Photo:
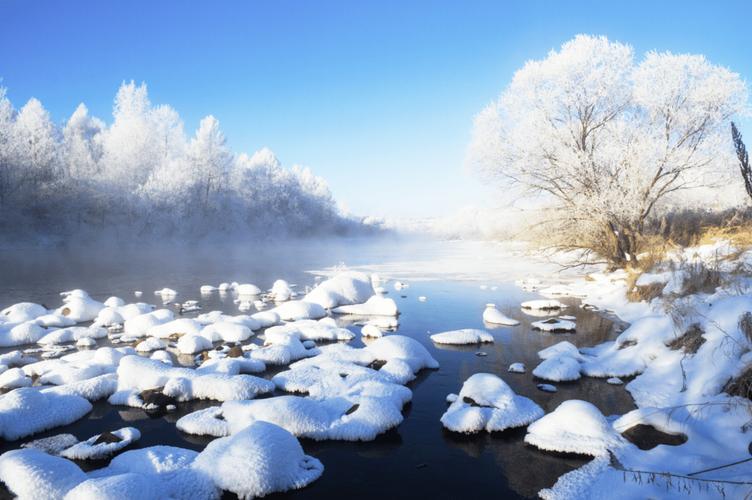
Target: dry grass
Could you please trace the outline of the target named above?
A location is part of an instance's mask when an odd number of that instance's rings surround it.
[[[704,343],[707,340],[703,337],[704,331],[698,323],[693,323],[685,332],[685,333],[665,345],[673,350],[682,350],[687,354],[695,354]]]
[[[731,396],[737,396],[752,400],[752,367],[749,367],[738,377],[730,379],[724,387],[723,391]]]
[[[743,334],[744,333],[748,341],[752,344],[752,313],[746,311],[740,318],[739,323],[739,327]]]
[[[723,277],[717,266],[709,266],[702,262],[682,264],[680,269],[684,271],[684,276],[680,296],[685,296],[698,293],[713,293],[718,287],[722,285]]]

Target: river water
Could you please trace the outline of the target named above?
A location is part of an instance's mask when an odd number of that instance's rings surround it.
[[[216,309],[238,315],[232,295],[200,297],[199,286],[233,281],[250,282],[267,289],[279,277],[303,287],[314,284],[315,275],[331,273],[344,266],[378,272],[382,277],[405,280],[410,287],[398,292],[389,284],[389,296],[395,299],[401,312],[398,333],[418,339],[440,363],[440,370],[422,372],[410,385],[414,400],[404,408],[405,422],[369,443],[301,441],[306,453],[319,458],[326,468],[322,477],[305,489],[268,497],[321,498],[344,495],[367,498],[514,498],[535,496],[540,489],[551,486],[559,475],[585,464],[589,458],[544,453],[523,443],[525,429],[465,436],[446,432],[438,420],[447,407],[446,394],[458,392],[464,380],[476,372],[499,374],[517,393],[533,399],[548,413],[567,399],[583,399],[593,403],[606,415],[625,413],[634,407],[623,386],[611,386],[603,380],[584,378],[577,382],[557,384],[558,393],[541,393],[531,372],[538,362],[537,351],[565,339],[583,348],[614,338],[622,326],[612,319],[579,307],[577,299],[563,299],[569,306],[566,313],[578,317],[576,334],[552,334],[533,331],[529,323],[538,319],[521,312],[519,302],[540,297],[515,286],[514,281],[534,274],[553,282],[564,279],[552,264],[530,257],[519,245],[451,242],[365,241],[295,242],[159,248],[55,249],[0,252],[0,309],[19,301],[39,302],[51,307],[60,305],[59,291],[82,287],[100,301],[114,294],[130,301],[161,302],[152,292],[165,286],[177,290],[179,300],[200,299],[204,312]],[[61,433],[72,433],[80,439],[125,426],[136,426],[143,436],[134,447],[165,444],[201,450],[210,439],[185,435],[176,430],[174,422],[185,413],[219,403],[202,401],[182,404],[177,411],[154,419],[139,409],[116,407],[100,401],[89,415],[78,422],[14,442],[0,442],[0,453],[20,446],[24,441]],[[446,348],[432,344],[429,334],[460,328],[487,328],[495,338],[494,344]],[[501,311],[521,321],[520,326],[491,328],[481,318],[485,303],[495,302]],[[507,367],[514,362],[525,362],[527,374],[508,374]],[[362,347],[358,326],[349,326],[358,335],[350,344]],[[103,466],[105,462],[80,464],[87,469]],[[136,289],[144,292],[140,300],[133,296]],[[477,356],[479,349],[488,355]]]

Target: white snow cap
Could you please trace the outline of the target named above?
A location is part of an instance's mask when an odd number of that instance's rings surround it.
[[[374,294],[370,276],[364,273],[348,271],[339,274],[322,282],[306,295],[303,300],[310,302],[316,303],[326,309],[332,309],[338,306],[354,304],[361,304],[367,301]]]
[[[460,345],[467,344],[490,343],[494,342],[493,336],[484,330],[474,329],[459,329],[461,330],[456,330],[438,333],[430,336],[431,340],[438,344]]]
[[[486,304],[486,307],[483,313],[483,321],[487,323],[508,326],[514,326],[519,325],[519,321],[518,321],[507,316],[497,309],[495,304]]]
[[[374,295],[362,304],[347,305],[336,307],[331,311],[337,314],[347,314],[367,316],[397,316],[399,313],[398,307],[393,299],[378,295]]]

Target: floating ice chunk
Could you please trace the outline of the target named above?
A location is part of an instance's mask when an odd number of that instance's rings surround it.
[[[554,333],[576,331],[576,324],[572,321],[553,318],[544,320],[534,322],[530,325],[533,329],[543,331]]]
[[[524,364],[520,362],[515,362],[510,365],[508,369],[508,372],[515,373],[526,373],[526,368]]]
[[[542,391],[545,392],[551,393],[555,393],[557,392],[557,388],[551,384],[547,384],[541,383],[542,384],[537,384],[537,388]]]
[[[474,329],[459,329],[461,330],[456,330],[438,333],[430,336],[431,340],[438,344],[460,345],[467,344],[492,343],[494,342],[494,337],[484,330]]]
[[[204,295],[207,295],[213,293],[213,292],[218,290],[218,288],[214,286],[210,285],[202,285],[200,288],[200,293]]]
[[[89,348],[94,347],[98,344],[97,343],[93,338],[87,337],[83,337],[76,341],[76,346],[80,348]]]
[[[42,392],[34,388],[19,388],[0,397],[0,436],[10,441],[59,426],[69,424],[81,418],[93,408],[89,401],[81,397],[73,395],[61,395],[53,393]]]
[[[107,331],[103,328],[97,326],[85,327],[77,327],[68,327],[55,330],[49,333],[37,341],[41,345],[50,345],[62,343],[73,342],[85,338],[95,339],[107,337]]]
[[[134,292],[134,296],[139,297],[141,297],[143,294],[143,292],[139,290],[135,291]]]
[[[174,336],[180,336],[192,334],[197,336],[201,332],[203,325],[199,322],[190,318],[179,318],[177,319],[153,326],[148,329],[147,334],[152,337],[162,338],[166,338]]]
[[[155,337],[149,337],[145,340],[140,342],[136,345],[136,351],[141,352],[149,352],[157,350],[165,349],[167,346],[165,342]]]
[[[577,360],[565,355],[561,355],[546,359],[537,366],[532,372],[534,376],[544,380],[557,382],[578,380],[581,376],[580,371],[580,364]]]
[[[272,299],[275,301],[280,302],[288,300],[292,297],[293,292],[289,284],[284,280],[279,279],[275,281],[272,287],[271,292]]]
[[[574,453],[598,456],[606,454],[608,450],[624,445],[625,441],[613,428],[597,408],[589,402],[578,400],[570,400],[564,402],[552,412],[529,426],[525,442],[544,450],[569,453]]]
[[[215,341],[221,340],[227,342],[241,342],[246,340],[252,336],[253,334],[250,328],[242,324],[231,322],[223,321],[221,322],[213,323],[206,326],[201,330],[200,335]]]
[[[458,396],[441,418],[441,422],[446,428],[455,432],[473,433],[483,430],[489,432],[502,431],[508,428],[524,426],[542,417],[544,413],[542,409],[530,399],[518,395],[500,378],[494,375],[486,373],[479,373],[472,376],[465,381]]]
[[[49,499],[61,499],[73,488],[87,479],[86,474],[76,465],[72,462],[63,458],[53,456],[37,449],[30,448],[9,451],[0,456],[0,478],[12,493],[22,500]]]
[[[126,305],[125,301],[121,298],[115,296],[111,296],[102,303],[107,307],[113,308],[117,308]]]
[[[606,380],[607,383],[613,385],[622,385],[623,383],[622,379],[617,377],[611,377]]]
[[[58,328],[72,326],[76,324],[74,320],[61,314],[51,313],[52,314],[47,314],[37,317],[34,321],[41,326],[47,328],[54,327]]]
[[[181,431],[193,434],[207,434],[217,436],[229,435],[240,431],[255,421],[264,421],[278,425],[298,437],[305,437],[317,440],[371,441],[380,434],[402,423],[401,405],[395,405],[387,398],[361,397],[355,402],[345,398],[336,397],[319,400],[295,396],[280,396],[261,400],[226,402],[220,407],[197,411],[182,418],[176,424]]]
[[[418,299],[418,301],[422,302],[426,302],[427,301],[427,297],[425,296],[419,296]]]
[[[280,316],[276,312],[272,311],[265,311],[261,312],[257,312],[250,317],[259,323],[259,328],[266,328],[278,324],[281,320]]]
[[[401,290],[409,287],[409,284],[400,281],[396,281],[394,284],[394,288],[396,291],[400,291]]]
[[[555,311],[560,310],[566,308],[566,305],[562,303],[557,300],[549,299],[540,299],[523,302],[520,307],[524,309],[542,311]]]
[[[38,324],[33,320],[18,324],[14,323],[0,324],[0,347],[9,347],[37,342],[41,338],[48,333],[48,330]]]
[[[164,289],[158,290],[155,291],[154,294],[163,298],[170,297],[175,297],[178,293],[173,289],[165,287]]]
[[[125,427],[109,433],[99,434],[84,441],[78,443],[62,451],[60,455],[63,457],[74,460],[96,460],[106,458],[110,456],[140,439],[141,435],[137,428],[129,427]]]
[[[27,442],[21,445],[22,448],[36,449],[52,455],[59,455],[64,450],[74,445],[80,441],[72,434],[63,433]]]
[[[216,486],[244,498],[262,497],[274,492],[279,492],[302,488],[320,477],[323,471],[323,465],[315,458],[305,455],[302,448],[295,437],[287,431],[276,425],[258,420],[237,434],[212,441],[195,459],[194,467],[212,478]]]
[[[558,316],[559,319],[569,321],[575,321],[576,319],[576,317],[571,315],[562,315]]]
[[[187,334],[178,339],[177,346],[178,351],[182,354],[195,354],[212,348],[212,341],[209,339],[200,335]]]
[[[373,294],[373,288],[371,282],[370,276],[364,273],[348,271],[341,273],[334,277],[322,282],[304,297],[304,301],[318,304],[326,309],[332,309],[338,306],[365,303]]]
[[[257,286],[253,284],[240,284],[235,287],[235,291],[236,291],[238,295],[259,295],[262,293],[261,289]]]
[[[486,304],[486,307],[483,313],[483,321],[487,323],[509,326],[514,326],[519,325],[519,321],[514,319],[510,318],[497,309],[495,304]]]
[[[539,293],[545,297],[550,298],[570,296],[583,298],[587,295],[584,294],[579,290],[575,287],[568,285],[562,284],[558,284],[542,289],[540,289],[538,293]]]
[[[382,330],[377,326],[373,324],[365,324],[361,329],[361,335],[364,337],[375,338],[379,338],[383,336]]]
[[[393,299],[377,295],[374,295],[364,303],[360,304],[347,305],[336,307],[332,311],[337,314],[350,314],[368,316],[397,316],[399,313],[397,305]]]
[[[148,335],[148,331],[153,327],[170,321],[174,318],[172,311],[165,309],[161,309],[136,316],[126,320],[124,324],[124,335],[131,337],[143,337]]]
[[[0,373],[0,388],[7,389],[13,389],[23,387],[28,387],[32,385],[32,379],[26,375],[23,369],[19,368],[12,368]]]
[[[399,328],[399,320],[395,317],[378,316],[374,317],[370,317],[366,322],[368,324],[373,325],[383,330],[393,330]]]
[[[0,316],[5,322],[12,323],[21,323],[34,320],[48,313],[47,309],[39,304],[27,302],[21,302],[8,307],[0,311]]]
[[[305,319],[318,319],[326,316],[326,311],[321,305],[315,302],[310,302],[306,300],[287,301],[271,310],[279,316],[279,318],[285,321],[295,321]]]

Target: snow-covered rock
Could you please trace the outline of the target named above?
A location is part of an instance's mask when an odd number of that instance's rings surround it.
[[[520,362],[516,362],[511,364],[508,368],[508,372],[513,373],[526,373],[526,368],[524,364]]]
[[[538,321],[531,323],[531,327],[536,330],[554,333],[567,332],[571,332],[576,330],[576,325],[574,321],[566,320],[558,318],[551,318],[544,320]]]
[[[84,441],[78,443],[64,450],[59,454],[63,457],[78,460],[96,460],[105,458],[115,453],[128,446],[139,439],[141,435],[137,428],[129,427],[125,427],[112,432],[107,435],[96,435]],[[110,437],[115,439],[106,439],[106,437]]]
[[[304,301],[318,304],[326,309],[332,309],[339,306],[354,304],[361,304],[367,301],[373,294],[373,289],[370,278],[367,274],[349,271],[341,273],[334,277],[322,282],[304,297]]]
[[[544,413],[540,407],[530,399],[518,395],[500,378],[494,375],[486,373],[479,373],[472,376],[465,381],[459,394],[441,418],[444,427],[455,432],[471,433],[486,430],[487,432],[502,431],[508,428],[524,426],[542,417]]]
[[[276,302],[281,302],[289,300],[293,295],[293,291],[289,284],[285,280],[277,279],[274,283],[271,289],[271,295],[272,299]]]
[[[33,388],[19,388],[0,397],[0,437],[10,441],[59,426],[69,424],[81,418],[93,408],[90,402],[82,397],[74,395],[62,395],[50,392],[43,392]]]
[[[72,489],[87,478],[86,474],[76,465],[72,462],[63,458],[52,456],[38,449],[29,448],[9,451],[0,456],[0,479],[17,498],[24,500],[47,499],[62,499]]]
[[[276,314],[281,320],[288,321],[296,321],[306,319],[318,319],[326,316],[326,310],[318,303],[305,300],[295,300],[282,303],[270,311]]]
[[[382,330],[377,326],[373,324],[365,324],[361,329],[361,334],[363,337],[374,338],[379,338],[383,336]]]
[[[248,283],[246,284],[240,284],[235,288],[235,292],[239,295],[250,296],[259,295],[263,292],[259,287],[253,284]]]
[[[38,304],[29,302],[21,302],[7,307],[0,312],[1,324],[2,322],[13,323],[21,323],[34,320],[49,313],[46,308]]]
[[[337,314],[348,314],[364,316],[397,316],[399,313],[398,307],[393,299],[377,295],[374,295],[365,302],[361,304],[345,305],[334,308],[332,311]]]
[[[166,343],[162,340],[155,337],[148,337],[148,338],[140,342],[136,346],[136,351],[141,352],[150,352],[164,349],[167,347]]]
[[[510,326],[514,326],[519,325],[519,321],[516,320],[505,315],[497,309],[495,304],[488,303],[483,313],[483,321],[487,323],[499,325]]]
[[[490,343],[494,342],[493,336],[484,330],[474,329],[461,329],[451,331],[443,332],[431,335],[430,337],[433,342],[438,344],[459,345],[469,344]]]
[[[577,360],[566,355],[561,355],[548,358],[541,362],[532,372],[534,376],[544,380],[557,382],[578,380],[581,376],[580,369],[580,364]]]
[[[557,311],[565,308],[567,306],[557,300],[549,299],[538,299],[536,300],[526,301],[521,304],[521,308],[524,309],[536,311]]]

